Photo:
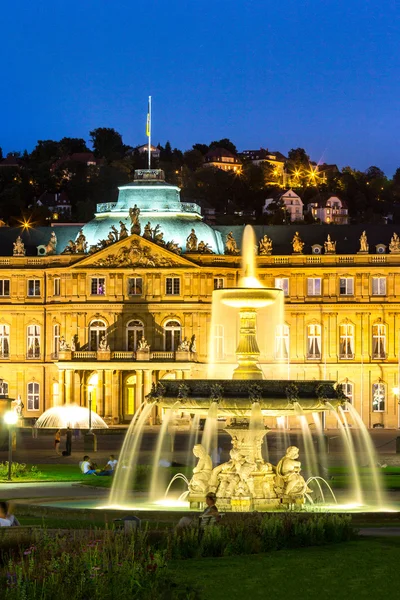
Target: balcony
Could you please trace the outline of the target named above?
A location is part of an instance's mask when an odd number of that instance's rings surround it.
[[[197,357],[196,353],[184,350],[170,351],[162,350],[148,351],[144,350],[135,352],[131,351],[94,351],[82,350],[76,351],[67,350],[59,352],[58,361],[85,361],[83,362],[96,361],[140,362],[144,361],[165,362],[186,362],[195,361]]]

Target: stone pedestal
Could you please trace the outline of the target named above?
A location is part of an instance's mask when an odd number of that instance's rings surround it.
[[[190,351],[182,350],[177,350],[175,354],[175,358],[177,362],[178,361],[186,362],[190,361],[191,356],[191,352]]]
[[[150,349],[146,350],[137,350],[136,353],[136,360],[139,361],[149,361],[150,359]]]
[[[100,361],[107,361],[111,360],[111,351],[109,350],[97,350],[97,360]]]
[[[86,433],[84,436],[84,452],[89,454],[92,453],[97,452],[97,436],[93,433]]]
[[[59,351],[59,355],[58,357],[60,361],[71,361],[72,359],[72,351],[70,350],[61,350]]]

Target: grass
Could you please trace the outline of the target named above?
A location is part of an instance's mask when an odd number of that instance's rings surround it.
[[[400,538],[373,538],[329,546],[304,548],[257,555],[219,558],[194,559],[171,562],[169,566],[173,576],[180,583],[193,585],[199,592],[201,600],[241,600],[248,598],[255,600],[270,597],[278,599],[295,600],[303,596],[309,600],[353,600],[357,599],[394,600],[399,597],[400,581],[400,571],[398,567],[400,556]]]

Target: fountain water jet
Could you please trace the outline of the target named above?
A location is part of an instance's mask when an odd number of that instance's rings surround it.
[[[73,429],[89,429],[89,409],[79,405],[72,403],[53,407],[45,411],[37,420],[35,427],[40,428],[44,428],[63,429],[69,427]],[[92,429],[107,429],[108,427],[102,418],[95,412],[91,410],[91,423]]]

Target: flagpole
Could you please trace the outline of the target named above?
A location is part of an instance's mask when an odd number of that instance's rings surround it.
[[[149,96],[148,106],[148,110],[149,114],[148,117],[149,121],[148,128],[148,168],[150,171],[151,167],[151,96]]]

